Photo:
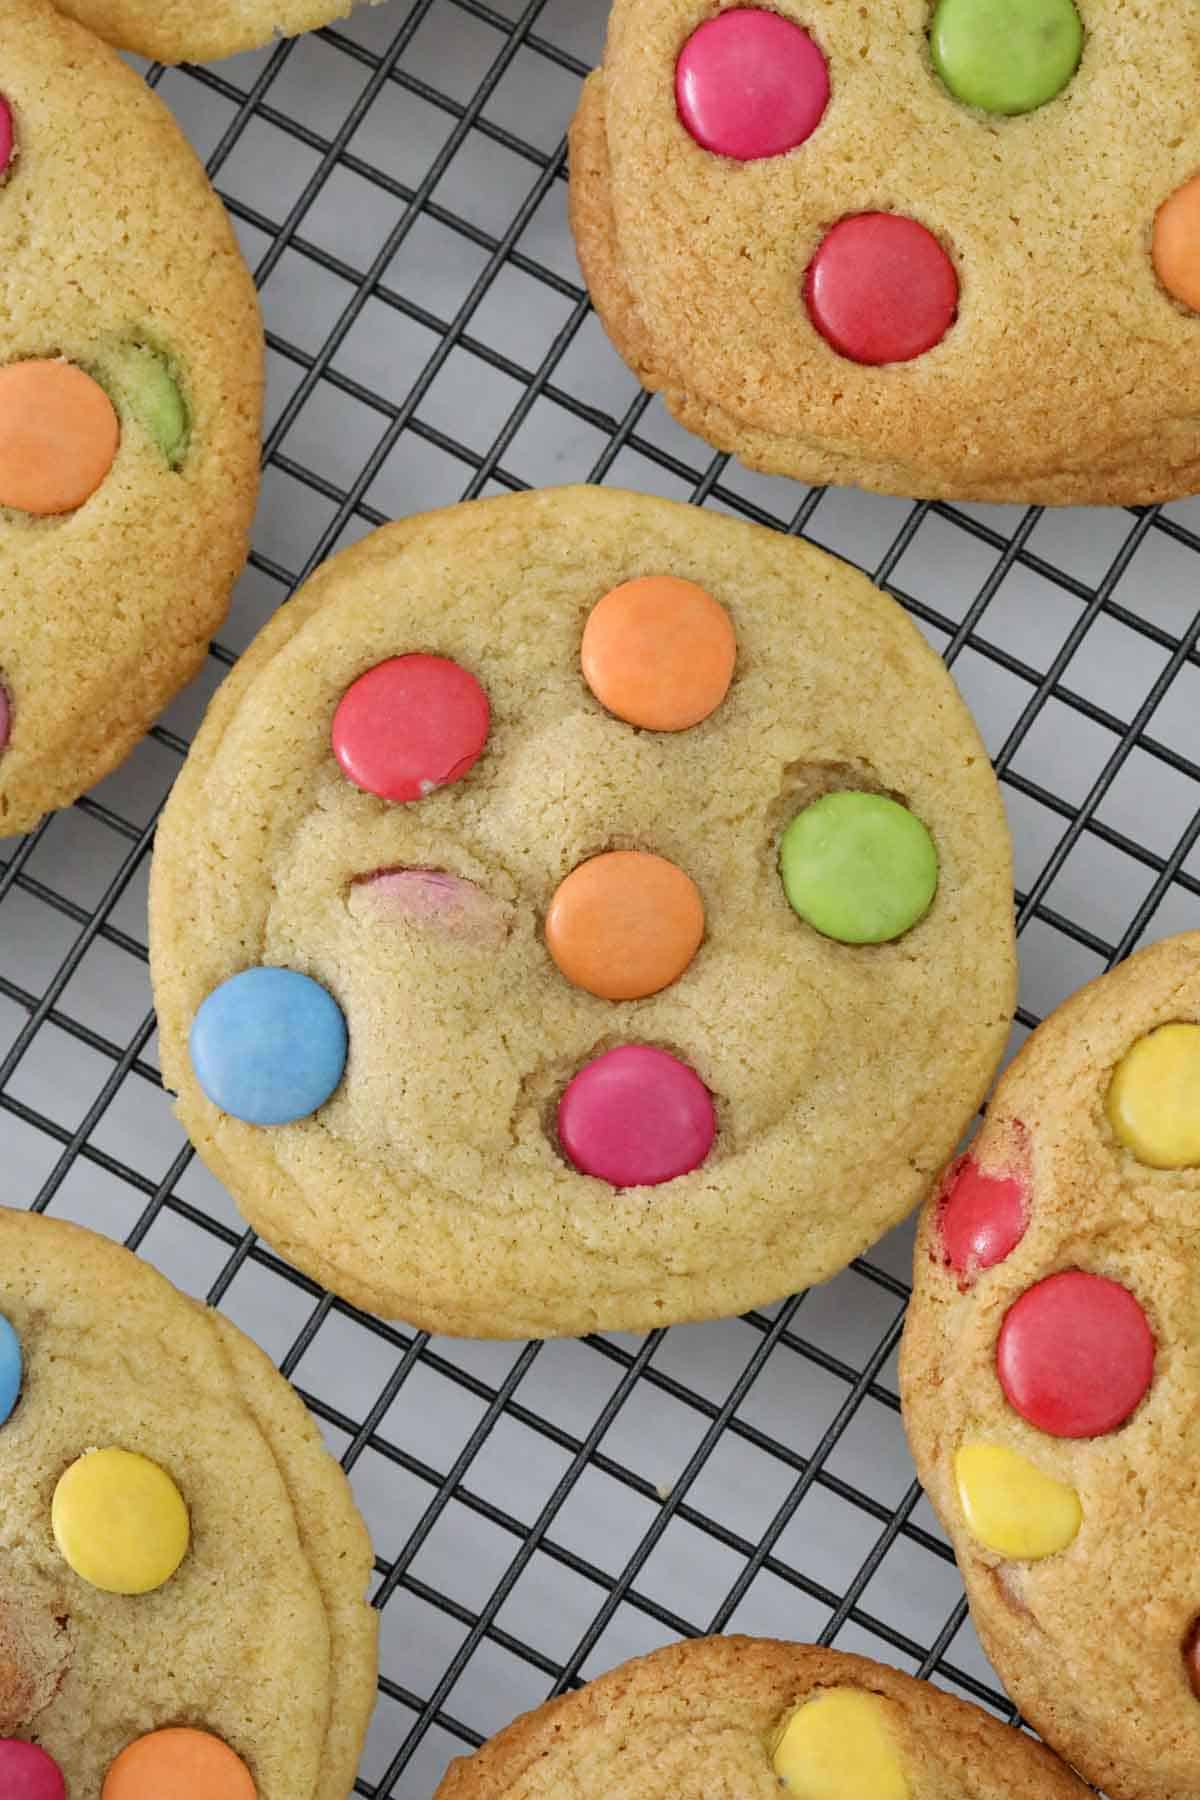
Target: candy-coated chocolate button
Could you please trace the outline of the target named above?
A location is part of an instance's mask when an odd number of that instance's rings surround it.
[[[1006,1313],[997,1345],[997,1374],[1009,1403],[1031,1424],[1052,1435],[1071,1438],[1095,1437],[1116,1429],[1133,1413],[1151,1384],[1155,1344],[1142,1307],[1130,1291],[1111,1279],[1075,1269],[1050,1276],[1027,1290]]]
[[[956,317],[959,282],[950,258],[932,233],[914,219],[892,213],[868,212],[841,219],[824,237],[807,269],[804,297],[814,326],[840,355],[862,364],[877,365],[910,360],[933,348],[945,335]]]
[[[415,868],[383,870],[357,879],[350,889],[349,908],[354,917],[382,922],[407,923],[434,928],[459,941],[494,946],[504,942],[510,932],[511,912],[507,906],[474,883],[442,871]]]
[[[23,1360],[20,1342],[16,1332],[8,1319],[0,1313],[0,1425],[7,1421],[15,1408],[21,1389],[23,1370]]]
[[[1002,1556],[1025,1561],[1039,1560],[1062,1551],[1075,1539],[1082,1521],[1082,1508],[1075,1489],[1045,1474],[1017,1452],[998,1445],[975,1442],[963,1445],[955,1455],[955,1477],[960,1501],[970,1533],[980,1544]]]
[[[115,1447],[86,1453],[68,1468],[57,1484],[52,1501],[51,1522],[58,1548],[71,1569],[89,1584],[106,1592],[130,1595],[147,1593],[161,1587],[175,1573],[188,1548],[190,1531],[188,1511],[176,1484],[163,1468],[147,1458]]]
[[[606,594],[591,611],[583,633],[581,659],[584,678],[601,705],[624,721],[650,730],[673,731],[690,728],[708,716],[723,701],[732,679],[736,650],[733,628],[726,610],[697,584],[668,575],[633,579]]]
[[[11,706],[7,695],[2,684],[0,684],[0,752],[6,747],[9,740],[11,725]]]
[[[938,857],[928,829],[911,811],[889,798],[873,793],[841,791],[825,795],[801,811],[784,832],[780,848],[780,871],[786,895],[794,910],[820,933],[845,943],[881,943],[901,936],[923,917],[932,903],[938,880]]]
[[[957,1272],[970,1274],[992,1267],[1006,1258],[1021,1240],[1028,1223],[1022,1182],[1012,1175],[982,1170],[970,1156],[962,1158],[940,1202],[939,1227],[946,1260]]]
[[[676,65],[676,97],[679,116],[686,129],[703,148],[744,162],[782,154],[804,142],[819,123],[830,97],[826,59],[805,30],[774,12],[753,8],[734,8],[704,22],[685,43]]]
[[[1200,1165],[1200,1024],[1176,1023],[1162,1026],[1137,1041],[1116,1066],[1107,1094],[1106,1108],[1110,1124],[1119,1142],[1144,1164],[1160,1169],[1177,1169]]]
[[[1200,1698],[1200,1620],[1197,1620],[1190,1630],[1184,1644],[1184,1655],[1185,1671],[1194,1693]]]
[[[206,1096],[223,1111],[247,1123],[264,1126],[291,1123],[316,1111],[333,1094],[343,1075],[347,1052],[347,1030],[342,1011],[323,985],[298,972],[278,967],[257,967],[232,976],[210,993],[197,1010],[189,1037],[193,1070]]]
[[[360,676],[343,695],[333,720],[332,743],[335,756],[346,777],[361,789],[385,799],[403,802],[417,800],[466,775],[481,754],[489,730],[489,704],[482,687],[466,669],[444,657],[416,653],[388,659]]]
[[[1155,270],[1163,286],[1172,297],[1195,311],[1200,311],[1200,174],[1177,189],[1160,207],[1155,219],[1152,243],[1152,254]]]
[[[171,467],[177,467],[183,462],[189,430],[188,410],[178,383],[163,357],[147,346],[132,344],[127,346],[114,366],[114,376],[121,398],[147,431]]]
[[[950,92],[963,103],[994,113],[1013,115],[1027,113],[1048,102],[1066,86],[1078,67],[1083,45],[1083,28],[1073,0],[940,0],[934,15],[930,39],[933,64]]]
[[[801,1800],[909,1800],[911,1791],[884,1708],[877,1697],[858,1688],[831,1688],[799,1706],[786,1723],[773,1753],[773,1768],[785,1791]]]
[[[39,1747],[20,1740],[0,1738],[0,1794],[7,1800],[65,1800],[66,1790],[63,1775],[51,1757]]]
[[[99,384],[74,364],[57,360],[31,360],[0,367],[0,504],[40,516],[60,515],[79,508],[97,490],[111,469],[119,444],[119,424],[110,399]]]
[[[0,179],[7,173],[14,152],[15,135],[13,117],[10,104],[0,95]]]
[[[697,887],[684,872],[668,860],[646,852],[618,851],[596,856],[575,868],[557,889],[545,920],[546,947],[566,979],[603,999],[628,1000],[649,996],[671,984],[683,973],[700,945],[704,928],[703,904]]]
[[[660,1184],[687,1173],[705,1161],[715,1136],[716,1122],[711,1096],[693,1070],[669,1053],[646,1045],[625,1045],[604,1053],[583,1067],[564,1091],[558,1110],[558,1136],[568,1158],[582,1172],[621,1188]]]
[[[112,1763],[103,1783],[101,1800],[256,1800],[256,1786],[245,1763],[225,1742],[211,1734],[188,1727],[169,1727],[151,1733],[130,1743]]]

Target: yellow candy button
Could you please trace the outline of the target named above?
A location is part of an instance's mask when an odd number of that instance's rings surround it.
[[[1082,1509],[1075,1489],[1047,1475],[1018,1453],[1000,1446],[976,1442],[963,1445],[955,1456],[955,1473],[960,1501],[971,1533],[983,1546],[1012,1559],[1034,1561],[1058,1553],[1073,1541],[1082,1523]]]
[[[187,1551],[190,1532],[188,1510],[173,1480],[161,1467],[143,1456],[113,1447],[85,1454],[67,1469],[58,1482],[52,1501],[51,1522],[57,1546],[73,1571],[91,1585],[108,1592],[130,1595],[147,1593],[163,1585],[175,1572]]]
[[[882,1703],[874,1696],[858,1688],[832,1688],[798,1707],[786,1722],[774,1750],[773,1768],[785,1790],[803,1800],[910,1800],[910,1790]]]
[[[1179,1023],[1161,1026],[1136,1042],[1116,1066],[1108,1091],[1106,1104],[1109,1121],[1116,1137],[1141,1163],[1160,1169],[1177,1169],[1200,1165],[1200,1025]]]

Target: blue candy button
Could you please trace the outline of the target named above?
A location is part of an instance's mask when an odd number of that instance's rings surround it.
[[[14,1410],[21,1390],[23,1370],[23,1358],[19,1338],[7,1318],[0,1314],[0,1425],[6,1422]]]
[[[299,972],[277,967],[257,967],[232,976],[208,995],[197,1011],[190,1034],[190,1055],[196,1076],[208,1099],[235,1118],[256,1125],[281,1125],[306,1117],[325,1103],[341,1081],[347,1054],[347,1029],[340,1007],[323,986]]]

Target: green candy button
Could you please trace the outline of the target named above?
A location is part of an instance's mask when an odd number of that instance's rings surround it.
[[[1048,102],[1063,89],[1078,68],[1083,44],[1083,28],[1073,0],[940,0],[933,17],[930,42],[934,66],[950,92],[963,103],[994,113],[1013,115],[1029,112]]]
[[[190,422],[187,406],[177,381],[164,357],[155,350],[142,344],[126,343],[108,354],[99,377],[120,411],[133,415],[142,425],[171,468],[176,469],[182,464],[187,450]]]
[[[922,918],[932,903],[938,880],[938,856],[928,829],[912,812],[889,798],[872,793],[843,791],[828,794],[805,808],[786,829],[780,846],[780,871],[786,895],[795,911],[819,932],[844,943],[880,943],[900,937]]]

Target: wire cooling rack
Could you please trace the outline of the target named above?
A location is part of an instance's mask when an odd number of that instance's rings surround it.
[[[916,1671],[1012,1716],[971,1631],[951,1554],[915,1481],[900,1427],[895,1366],[912,1237],[904,1227],[832,1284],[746,1318],[650,1335],[518,1346],[436,1340],[356,1314],[297,1274],[245,1232],[225,1193],[189,1151],[160,1087],[147,969],[145,895],[154,823],[209,694],[267,616],[329,552],[394,515],[490,492],[585,479],[641,488],[797,532],[857,563],[899,598],[952,666],[996,760],[1016,839],[1023,973],[1017,1041],[1049,1008],[1138,943],[1196,923],[1200,876],[1199,501],[1141,513],[921,505],[753,476],[678,429],[615,358],[585,300],[566,224],[563,131],[603,35],[604,0],[391,0],[336,29],[210,68],[146,72],[207,160],[262,288],[271,363],[264,492],[251,563],[205,672],[118,774],[27,839],[0,844],[0,1177],[5,1201],[73,1218],[122,1240],[249,1331],[297,1384],[349,1473],[374,1536],[382,1644],[380,1695],[357,1792],[427,1800],[448,1760],[549,1695],[678,1635],[725,1628],[834,1642]]]

